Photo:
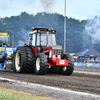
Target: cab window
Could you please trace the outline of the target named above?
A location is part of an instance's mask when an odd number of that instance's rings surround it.
[[[32,37],[32,45],[35,46],[36,34],[33,34]]]

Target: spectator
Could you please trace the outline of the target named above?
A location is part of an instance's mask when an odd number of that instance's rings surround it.
[[[98,58],[95,58],[95,63],[98,63]]]
[[[87,62],[90,63],[90,59],[88,57]]]
[[[92,59],[89,61],[93,63],[94,62],[94,58],[90,58]]]

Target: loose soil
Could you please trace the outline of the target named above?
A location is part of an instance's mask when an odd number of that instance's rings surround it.
[[[52,74],[40,75],[36,75],[32,73],[18,73],[8,72],[0,71],[0,77],[8,78],[11,79],[18,80],[31,83],[35,83],[49,86],[57,87],[61,88],[68,89],[76,91],[86,92],[96,94],[98,94],[99,96],[100,92],[100,75],[92,75],[92,74],[90,75],[82,73],[74,73],[70,76],[65,76],[61,74]],[[96,72],[100,72],[100,69],[98,68],[90,68],[80,67],[82,68],[78,67],[75,67],[75,70],[78,71],[85,71]],[[11,81],[10,83],[7,81],[1,80],[0,81],[0,86],[7,88],[9,88],[9,85],[10,84],[10,87],[10,88],[18,90],[18,87],[16,88],[12,86],[11,87],[12,83]],[[27,91],[27,88],[23,88],[22,86],[23,90],[21,91]],[[9,83],[8,85],[7,83],[8,83]]]

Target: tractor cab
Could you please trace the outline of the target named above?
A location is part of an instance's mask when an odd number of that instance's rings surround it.
[[[29,33],[29,45],[31,45],[37,47],[46,47],[54,45],[56,45],[56,31],[51,28],[51,30],[48,30],[48,28],[32,28],[32,32]]]
[[[10,38],[9,33],[0,32],[0,48],[1,46],[5,46],[5,45],[9,47],[10,45]]]

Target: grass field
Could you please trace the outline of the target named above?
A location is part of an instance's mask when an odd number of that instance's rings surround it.
[[[34,94],[35,95],[29,94],[31,93],[26,93],[18,91],[11,90],[9,89],[1,88],[0,86],[0,100],[56,100],[48,97],[46,97],[38,96]]]

